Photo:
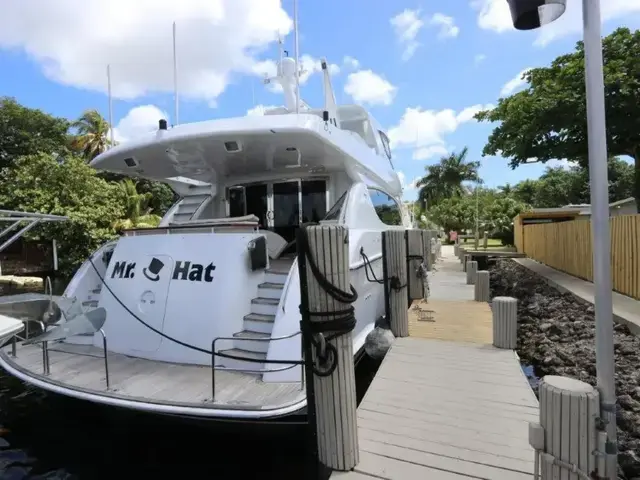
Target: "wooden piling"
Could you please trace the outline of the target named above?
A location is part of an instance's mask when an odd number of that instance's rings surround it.
[[[383,251],[383,261],[385,284],[385,300],[386,308],[391,330],[395,337],[404,337],[408,336],[408,296],[406,291],[407,285],[407,276],[406,245],[404,235],[404,230],[387,230],[382,233]]]
[[[405,230],[407,267],[408,299],[409,305],[414,300],[422,299],[424,296],[424,290],[421,267],[425,259],[425,255],[421,230]]]
[[[425,258],[425,262],[427,266],[427,271],[431,271],[433,267],[430,254],[429,256],[430,248],[430,241],[431,235],[430,230],[423,230],[422,232],[423,250]]]
[[[467,267],[466,270],[466,281],[467,285],[470,285],[475,284],[477,270],[478,268],[478,262],[476,261],[469,261],[465,263]]]
[[[515,349],[517,342],[517,299],[510,297],[495,297],[492,302],[493,324],[493,345],[498,348],[509,349]]]
[[[490,298],[490,278],[489,271],[481,270],[482,271],[477,271],[475,284],[474,287],[474,300],[478,302],[489,302]]]
[[[313,398],[307,400],[313,403],[317,429],[318,460],[324,465],[334,470],[347,471],[353,469],[359,461],[359,451],[357,431],[356,396],[352,334],[350,332],[327,341],[329,357],[337,354],[337,365],[334,371],[326,377],[312,372],[313,379],[308,378],[311,368],[307,366],[307,382],[313,381]],[[308,254],[327,281],[343,292],[350,292],[350,284],[348,230],[342,225],[307,226]],[[301,275],[301,304],[314,314],[306,317],[303,311],[303,322],[321,323],[335,320],[335,315],[317,315],[317,312],[345,311],[350,305],[337,301],[319,284],[306,260],[301,261],[299,256]],[[323,365],[317,366],[319,352],[315,345],[310,349],[311,357],[316,363],[316,368],[322,369]],[[330,336],[333,332],[327,332],[324,337]]]
[[[604,432],[598,433],[596,425],[600,416],[599,393],[594,387],[586,383],[572,378],[560,376],[545,376],[539,385],[540,411],[540,424],[530,424],[529,431],[530,444],[536,450],[536,454],[544,454],[539,457],[541,480],[559,479],[574,480],[590,478],[593,473],[599,472],[598,478],[605,478],[604,472],[605,468],[604,462],[600,462],[595,454],[600,448],[599,441]],[[546,461],[555,457],[556,462]],[[561,461],[564,465],[558,465]],[[573,471],[574,465],[577,471]]]

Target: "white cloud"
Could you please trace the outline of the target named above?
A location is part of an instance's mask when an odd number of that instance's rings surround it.
[[[567,36],[582,33],[582,2],[576,1],[567,1],[566,12],[557,20],[541,28],[534,43],[539,46],[544,46],[555,40]],[[508,4],[505,0],[471,0],[472,7],[478,10],[478,24],[480,28],[500,33],[508,31],[515,31],[513,26]],[[601,3],[601,14],[603,22],[617,18],[621,18],[631,14],[640,12],[640,0],[606,0]]]
[[[420,43],[416,41],[417,35],[424,26],[424,22],[420,17],[420,10],[406,9],[389,20],[391,24],[398,41],[403,48],[402,60],[407,61],[413,56]]]
[[[114,0],[106,1],[84,0],[57,0],[53,2],[11,1],[3,2],[0,18],[0,48],[16,48],[24,51],[38,64],[48,78],[66,85],[106,92],[106,65],[111,64],[112,88],[114,97],[132,99],[153,92],[169,92],[173,90],[172,57],[172,23],[176,20],[180,91],[183,96],[212,102],[224,91],[234,72],[253,73],[257,56],[277,38],[276,33],[289,34],[293,23],[278,0],[185,0],[178,2],[167,0]]]
[[[442,39],[448,38],[452,38],[457,37],[460,31],[459,27],[455,25],[455,22],[453,17],[445,15],[441,13],[434,13],[429,22],[431,25],[438,26],[439,30],[438,37]]]
[[[515,30],[512,24],[511,16],[508,5],[507,0],[471,0],[471,6],[478,11],[478,24],[480,28],[500,33],[506,31]]]
[[[531,68],[524,69],[515,76],[512,79],[505,83],[500,92],[500,96],[504,97],[509,95],[526,85],[526,81],[523,77]]]
[[[406,176],[403,171],[398,171],[397,173],[399,177],[401,184],[403,192],[403,200],[415,200],[417,193],[417,189],[416,184],[421,177],[415,177],[409,182],[407,182]]]
[[[358,103],[373,105],[390,105],[394,98],[397,91],[397,87],[393,86],[390,82],[370,70],[361,70],[348,75],[344,90],[348,94]]]
[[[476,54],[474,58],[474,64],[478,65],[483,62],[486,58],[486,55],[484,54]]]
[[[493,108],[493,105],[482,105],[478,104],[464,109],[457,113],[452,109],[446,109],[438,111],[432,110],[424,110],[419,107],[406,109],[398,124],[389,129],[388,134],[392,148],[409,148],[414,150],[412,157],[417,160],[424,160],[434,156],[447,154],[450,150],[445,143],[445,136],[454,132],[461,124],[472,121],[474,114],[482,110]]]
[[[358,60],[353,57],[346,55],[343,59],[343,64],[348,68],[353,69],[357,69],[360,67],[360,63]]]
[[[246,115],[249,116],[261,116],[265,114],[265,111],[277,108],[279,107],[272,105],[264,105],[260,104],[248,110],[247,111]]]
[[[141,105],[133,108],[119,121],[114,129],[114,138],[119,144],[127,141],[146,136],[158,129],[158,120],[165,119],[170,123],[168,114],[157,107],[153,105]]]

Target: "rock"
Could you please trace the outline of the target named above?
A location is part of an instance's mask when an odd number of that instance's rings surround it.
[[[578,379],[596,386],[594,307],[569,293],[560,293],[532,272],[509,259],[501,259],[490,267],[491,296],[510,296],[518,299],[518,318],[519,322],[517,351],[523,364],[531,365],[539,375],[562,375]],[[640,478],[640,354],[640,339],[632,334],[625,325],[614,324],[614,333],[616,381],[616,394],[618,398],[619,464],[624,479]]]

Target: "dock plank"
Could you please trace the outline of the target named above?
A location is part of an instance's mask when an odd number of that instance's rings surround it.
[[[432,296],[428,302],[416,301],[412,306],[432,310],[431,318],[436,322],[422,321],[418,309],[409,309],[410,337],[397,339],[385,358],[358,409],[358,430],[361,461],[352,472],[334,472],[331,478],[341,480],[368,480],[373,478],[390,480],[449,479],[523,480],[533,478],[535,453],[528,443],[528,423],[538,421],[539,415],[538,401],[521,368],[517,354],[510,350],[498,349],[492,346],[492,316],[489,304],[469,300],[472,294],[460,265],[447,247],[443,247],[444,258],[431,278]]]

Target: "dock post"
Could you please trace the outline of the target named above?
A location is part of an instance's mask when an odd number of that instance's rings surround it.
[[[422,231],[417,230],[405,230],[407,271],[408,295],[408,305],[414,300],[422,299],[424,296],[424,291],[421,265],[426,262],[426,255],[424,248],[422,236]]]
[[[604,478],[606,455],[598,455],[598,451],[605,453],[606,433],[598,430],[597,426],[600,415],[599,392],[589,384],[572,378],[559,376],[544,376],[539,386],[540,410],[540,423],[529,423],[529,442],[536,452],[534,468],[542,480],[550,480],[560,478],[591,478],[594,472],[598,478]]]
[[[457,257],[459,257],[459,246],[456,242],[454,245],[454,255]]]
[[[357,294],[350,284],[348,229],[341,225],[302,226],[297,233],[298,259],[301,294],[301,329],[303,333],[308,415],[311,434],[315,434],[310,446],[320,464],[334,470],[347,471],[353,469],[359,461],[359,451],[357,431],[356,397],[353,344],[351,332],[355,326],[355,318],[352,304],[357,298]],[[316,478],[320,475],[315,469]]]
[[[507,349],[515,349],[517,344],[517,299],[510,297],[495,297],[492,302],[493,326],[493,345],[498,348]]]
[[[425,263],[427,266],[427,271],[431,271],[433,266],[431,260],[431,258],[429,254],[430,242],[431,235],[430,230],[423,230],[422,232],[423,250],[425,259]]]
[[[396,337],[406,337],[409,335],[408,328],[408,295],[404,290],[407,286],[406,282],[407,276],[406,247],[403,230],[387,230],[382,233],[383,253],[383,261],[385,293],[385,305],[386,315],[389,320],[392,333]]]
[[[490,298],[490,276],[489,271],[481,270],[482,271],[477,271],[475,284],[474,289],[474,300],[477,302],[489,302]]]
[[[478,268],[478,262],[476,261],[469,261],[467,262],[466,263],[466,283],[467,285],[471,285],[475,284],[476,279],[476,275]]]

